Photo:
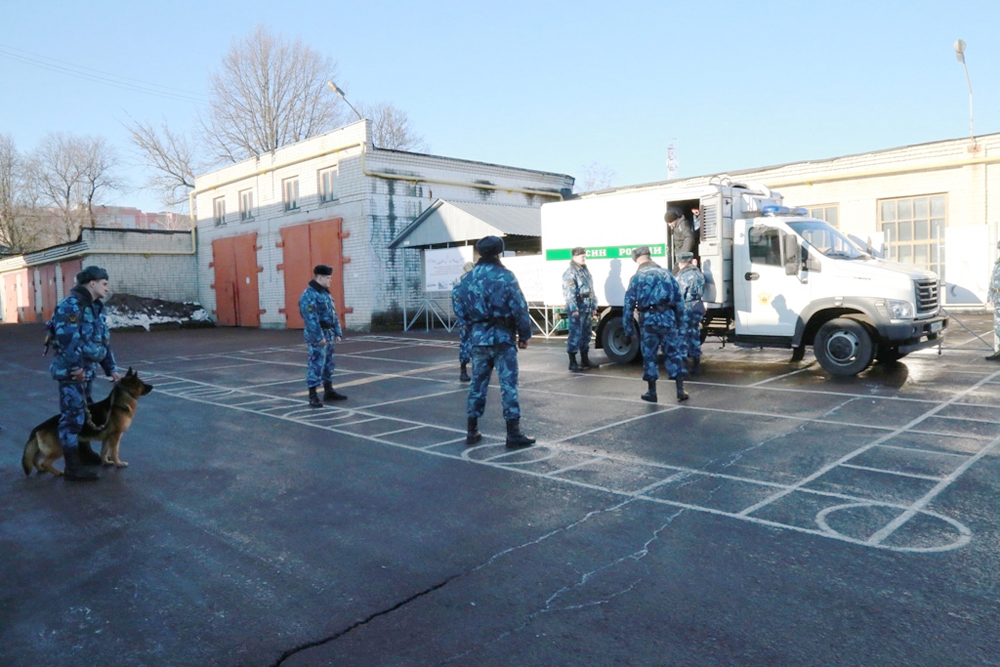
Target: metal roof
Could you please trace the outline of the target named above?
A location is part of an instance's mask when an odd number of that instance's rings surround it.
[[[536,206],[514,205],[437,199],[432,205],[401,232],[389,245],[389,249],[406,248],[421,248],[448,243],[458,243],[477,240],[488,235],[541,237],[540,208]]]

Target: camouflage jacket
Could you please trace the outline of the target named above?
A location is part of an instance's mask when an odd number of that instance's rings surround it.
[[[531,338],[531,323],[526,302],[515,276],[499,262],[481,260],[457,286],[457,297],[454,301],[457,317],[471,327],[471,345],[476,346],[486,346],[502,344],[515,344],[517,340],[526,341]]]
[[[459,314],[460,310],[459,301],[463,283],[466,283],[471,275],[472,271],[470,270],[462,275],[454,285],[451,293],[452,307],[458,321],[459,326],[466,326],[466,323]]]
[[[55,337],[53,343],[56,355],[50,366],[50,372],[53,378],[62,381],[69,381],[72,371],[83,368],[91,379],[99,365],[109,377],[117,370],[110,344],[110,332],[105,317],[101,300],[94,301],[85,286],[76,286],[57,306],[51,320],[51,324]]]
[[[638,308],[640,327],[658,327],[662,326],[677,328],[684,326],[686,319],[684,301],[677,283],[671,273],[651,260],[641,265],[631,279],[624,298],[624,312],[623,316],[624,334],[630,336],[634,334],[632,312]]]
[[[994,265],[992,274],[988,289],[987,297],[987,301],[993,303],[995,308],[1000,308],[1000,259]]]
[[[299,300],[299,310],[305,325],[304,336],[307,344],[314,345],[323,340],[333,341],[337,337],[342,336],[342,332],[335,306],[334,301],[328,289],[314,281],[310,281]]]
[[[562,288],[567,314],[576,311],[592,313],[596,310],[597,303],[594,289],[592,276],[588,268],[571,261],[569,266],[563,274],[562,279]]]
[[[704,315],[705,311],[705,307],[702,301],[705,287],[705,280],[703,272],[696,266],[690,264],[680,271],[676,277],[685,305],[688,310],[699,314]]]

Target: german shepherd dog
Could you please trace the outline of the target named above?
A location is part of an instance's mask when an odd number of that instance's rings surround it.
[[[102,441],[101,458],[104,465],[109,466],[125,467],[129,464],[118,457],[121,438],[131,425],[135,415],[139,398],[149,393],[154,387],[141,381],[136,372],[130,367],[127,372],[113,388],[106,398],[89,406],[87,419],[78,437],[81,442]],[[60,415],[55,415],[33,429],[25,445],[22,460],[22,466],[26,475],[30,475],[34,467],[41,473],[46,471],[57,476],[64,474],[51,465],[64,455],[59,439],[58,426]]]

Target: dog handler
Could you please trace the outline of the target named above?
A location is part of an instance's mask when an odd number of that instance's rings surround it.
[[[324,389],[323,401],[345,400],[347,397],[335,391],[332,385],[332,377],[335,366],[334,357],[334,342],[342,341],[342,332],[334,302],[329,290],[332,279],[333,268],[322,264],[314,267],[314,276],[300,298],[299,305],[300,313],[305,324],[304,336],[309,349],[309,358],[306,378],[309,391],[309,406],[319,409],[323,404],[316,393],[322,382]]]
[[[101,465],[100,456],[91,449],[89,443],[80,443],[77,437],[85,422],[88,404],[92,402],[91,392],[92,384],[98,366],[116,382],[120,380],[110,342],[110,334],[103,310],[103,299],[109,294],[108,273],[102,268],[90,265],[76,275],[76,285],[58,305],[51,320],[56,355],[50,367],[51,376],[59,382],[60,416],[58,432],[65,459],[65,479],[77,481],[98,479],[95,471],[84,469],[83,465]]]

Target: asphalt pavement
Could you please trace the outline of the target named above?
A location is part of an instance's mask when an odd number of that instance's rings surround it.
[[[536,340],[519,355],[523,431],[539,440],[536,448],[506,451],[498,385],[492,380],[480,446],[464,447],[466,385],[459,382],[456,336],[445,331],[349,335],[338,347],[335,385],[349,400],[310,410],[304,381],[306,354],[301,332],[219,328],[113,333],[117,359],[156,388],[142,400],[120,450],[128,468],[102,468],[97,483],[75,483],[21,471],[21,453],[30,428],[57,412],[57,392],[41,353],[41,325],[0,325],[0,545],[4,583],[0,591],[0,664],[10,667],[109,665],[383,666],[387,665],[998,666],[1000,453],[1000,364],[983,361],[993,337],[990,317],[958,314],[942,344],[852,378],[831,378],[811,357],[791,363],[790,351],[747,349],[706,341],[704,374],[687,382],[691,400],[678,405],[669,382],[661,382],[659,404],[644,403],[640,366],[607,364],[584,373],[567,373],[564,340]]]

